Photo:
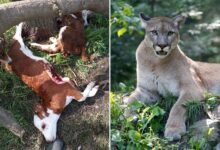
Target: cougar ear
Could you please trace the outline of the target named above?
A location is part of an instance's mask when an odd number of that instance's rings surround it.
[[[148,15],[147,17],[142,11],[140,14],[141,15],[139,15],[142,23],[142,27],[146,27],[146,22],[150,20],[151,19]]]
[[[141,20],[145,21],[149,21],[150,19],[150,17],[145,15],[142,11],[140,14],[140,16]]]
[[[182,23],[183,24],[185,21],[186,17],[182,15],[179,15],[175,17],[174,16],[173,21],[176,27],[177,25],[178,29]]]

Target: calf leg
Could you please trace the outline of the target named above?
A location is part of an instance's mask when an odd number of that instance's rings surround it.
[[[45,51],[49,53],[56,53],[60,51],[61,50],[61,46],[60,45],[54,38],[50,38],[50,41],[54,42],[51,44],[44,44],[34,43],[30,43],[31,47],[36,48],[40,50]]]
[[[82,93],[83,97],[77,100],[77,101],[81,102],[86,100],[85,99],[88,97],[91,97],[95,95],[98,90],[98,86],[95,86],[95,82],[90,82]]]
[[[10,71],[12,70],[11,67],[10,63],[12,62],[11,58],[7,55],[2,59],[0,59],[0,63],[3,67],[5,70]]]
[[[81,57],[83,61],[88,61],[88,56],[86,50],[86,48],[84,47],[82,48]]]

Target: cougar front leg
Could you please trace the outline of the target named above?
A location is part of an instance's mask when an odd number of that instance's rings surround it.
[[[186,131],[186,127],[185,123],[186,119],[186,111],[183,105],[184,104],[188,101],[187,100],[194,98],[193,99],[201,100],[202,98],[202,93],[200,96],[200,94],[196,96],[190,96],[189,97],[190,93],[184,92],[185,93],[181,94],[177,101],[172,108],[169,115],[165,128],[165,132],[164,134],[166,138],[172,141],[181,139],[181,135],[183,135]]]
[[[159,98],[159,97],[156,93],[150,92],[147,90],[141,89],[137,87],[135,91],[129,96],[128,97],[124,97],[123,100],[124,104],[127,105],[131,103],[136,100],[139,100],[143,102],[144,103],[149,103],[156,102]],[[125,118],[126,117],[134,116],[137,114],[133,111],[135,110],[127,109],[126,109],[124,113]]]
[[[142,89],[144,88],[137,87],[132,93],[130,96],[124,98],[123,100],[124,104],[128,104],[131,103],[136,100],[139,100],[146,104],[149,103],[156,102],[159,98],[158,94],[156,93],[151,92],[146,89]]]

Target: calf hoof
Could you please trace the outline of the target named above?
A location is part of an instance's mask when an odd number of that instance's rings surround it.
[[[186,131],[185,125],[184,127],[166,127],[165,132],[165,139],[166,137],[169,141],[173,141],[181,139],[181,135],[183,135]]]
[[[86,56],[82,56],[82,61],[88,61],[90,59]]]

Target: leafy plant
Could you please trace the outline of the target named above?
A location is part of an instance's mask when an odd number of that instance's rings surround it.
[[[208,143],[207,139],[203,138],[199,139],[199,140],[194,138],[190,138],[189,143],[191,149],[198,150],[209,150],[210,149],[210,145]]]
[[[219,99],[220,101],[220,97],[216,95],[208,93],[205,93],[205,98],[204,103],[205,101],[205,106],[208,110],[212,110],[217,106],[220,104]]]
[[[110,93],[111,116],[111,133],[112,149],[127,149],[129,150],[136,149],[140,150],[145,149],[156,149],[160,150],[165,149],[174,149],[179,146],[175,144],[168,144],[168,141],[160,136],[164,129],[164,121],[163,117],[165,116],[165,111],[160,107],[158,103],[153,105],[145,105],[139,101],[135,101],[126,107],[123,106],[122,99],[122,94]],[[138,115],[134,120],[133,116],[125,118],[123,114],[128,108]]]

